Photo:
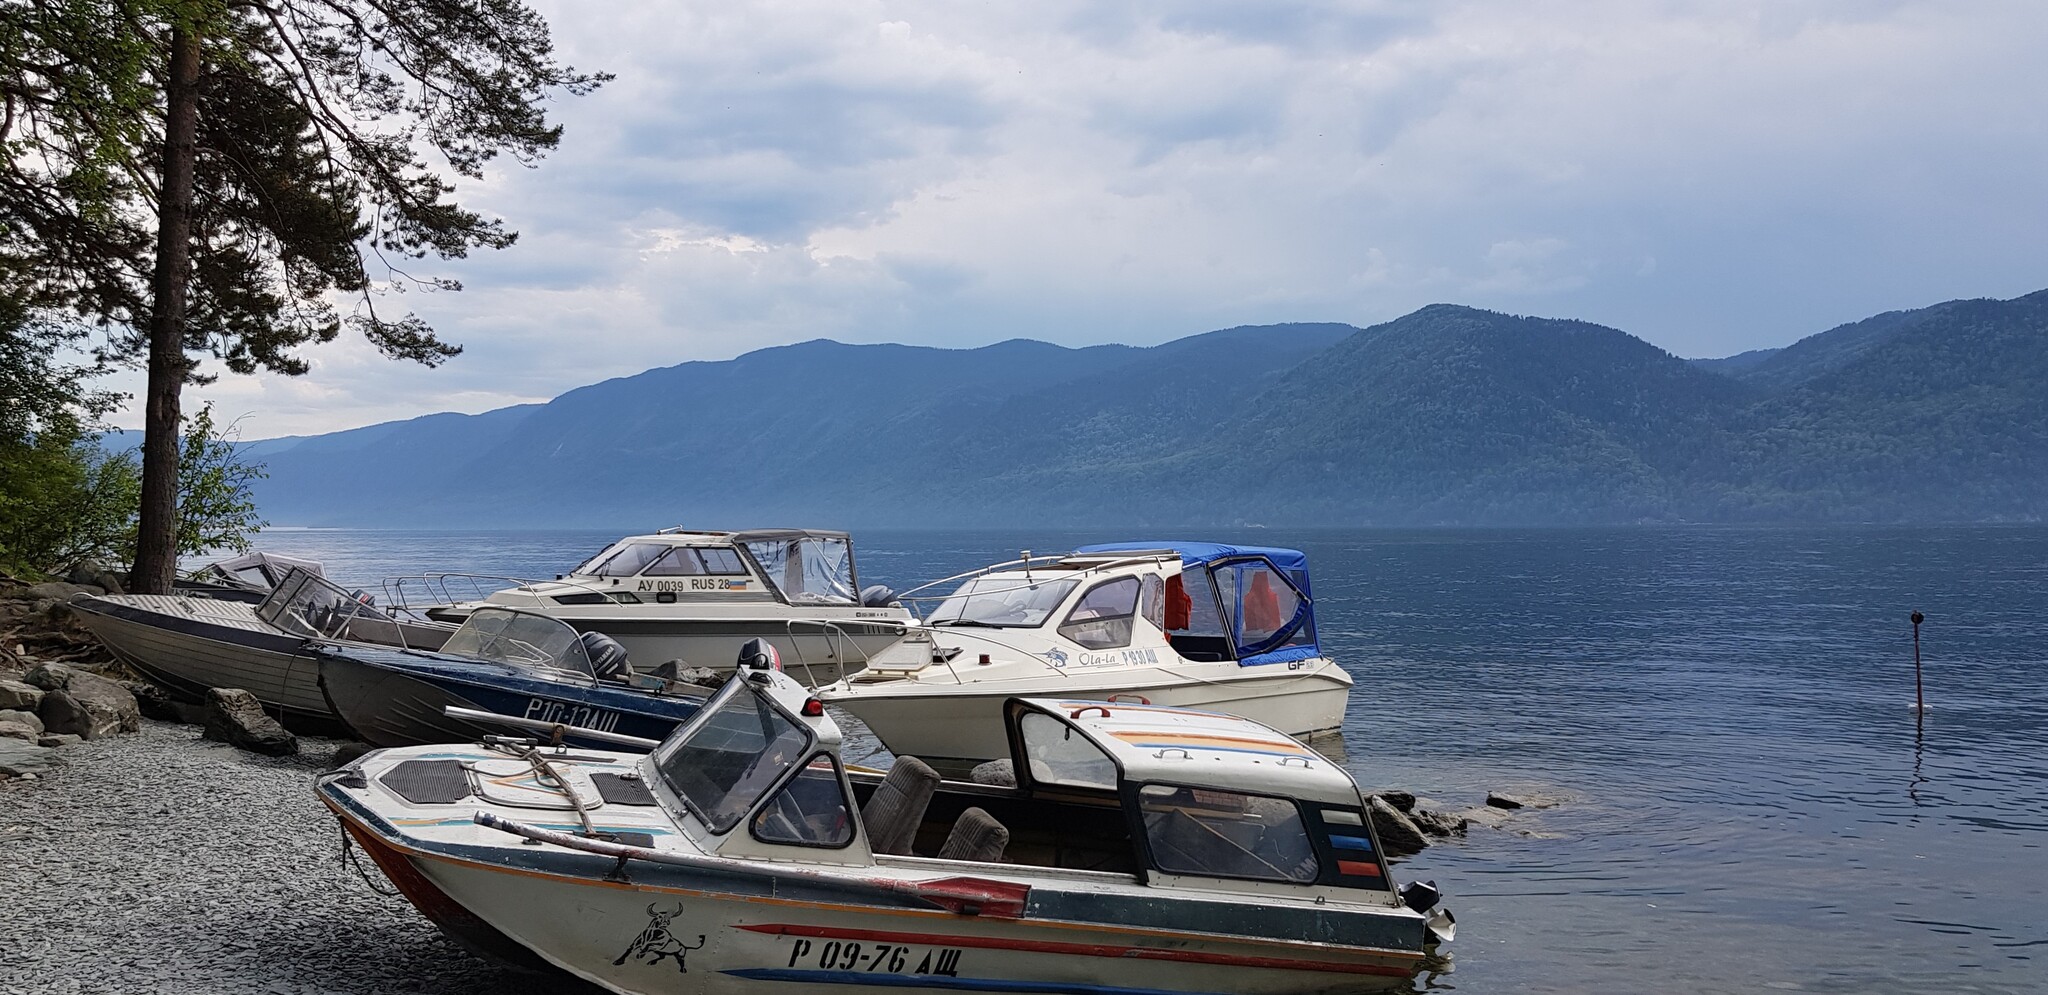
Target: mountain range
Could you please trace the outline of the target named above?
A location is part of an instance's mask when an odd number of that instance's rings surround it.
[[[1962,300],[1875,316],[1772,349],[1718,359],[1683,360],[1619,329],[1437,304],[1381,325],[1299,324],[1236,327],[1142,348],[1110,344],[1076,349],[1021,339],[961,350],[820,340],[751,352],[730,361],[685,363],[575,389],[551,401],[470,415],[441,414],[340,432],[243,444],[270,474],[255,487],[261,514],[274,524],[460,528],[814,525],[818,527],[1505,524],[2037,521],[2048,515],[2048,290],[2012,300]]]

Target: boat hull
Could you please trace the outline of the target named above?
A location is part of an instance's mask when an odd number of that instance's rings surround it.
[[[306,653],[304,639],[274,629],[256,617],[251,604],[161,595],[114,595],[79,599],[70,604],[94,634],[117,657],[184,701],[199,703],[211,688],[239,688],[249,691],[270,711],[301,731],[340,731],[345,728],[322,694],[318,682],[318,663]]]
[[[810,686],[826,686],[863,669],[869,659],[898,642],[904,634],[903,621],[827,620],[643,616],[639,617],[583,615],[570,608],[539,608],[521,603],[517,606],[555,616],[581,632],[599,632],[618,641],[636,668],[645,672],[670,661],[681,661],[683,667],[729,668],[737,661],[742,645],[751,639],[762,638],[775,646],[788,673]],[[465,605],[429,610],[429,616],[442,621],[460,622],[473,606]]]
[[[826,695],[828,702],[856,716],[893,754],[962,765],[1011,756],[1001,707],[1011,697],[1050,694],[1073,699],[1110,700],[1114,695],[1155,705],[1225,712],[1247,718],[1298,738],[1340,729],[1352,682],[1333,662],[1314,672],[1246,673],[1243,667],[1221,679],[1190,682],[1157,672],[1124,674],[1090,683],[1086,674],[1061,683],[1039,682],[1027,689],[1014,682],[989,682],[995,687],[902,681],[854,686],[854,690]]]
[[[561,970],[620,993],[748,993],[809,990],[819,986],[865,990],[934,989],[1163,995],[1170,993],[1354,993],[1405,987],[1421,963],[1420,952],[1363,949],[1334,944],[1274,941],[1192,931],[963,914],[822,900],[819,895],[735,894],[710,875],[662,874],[634,864],[612,879],[569,875],[407,850],[358,831],[366,846],[383,847],[378,863],[403,862],[397,877],[419,879],[407,892],[430,918],[469,948],[487,951],[507,940]]]
[[[388,652],[325,650],[318,653],[319,682],[328,703],[359,739],[381,748],[423,744],[473,742],[484,736],[514,734],[506,726],[446,716],[444,708],[451,706],[659,741],[696,710],[699,699],[635,693],[572,681],[551,681],[510,673],[510,668],[488,663],[437,663],[431,666],[412,666]],[[564,742],[582,748],[617,749],[614,744],[569,733]]]

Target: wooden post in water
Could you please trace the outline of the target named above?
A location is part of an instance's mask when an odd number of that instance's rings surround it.
[[[1913,627],[1914,654],[1916,686],[1916,714],[1924,714],[1925,709],[1920,646],[1920,627],[1925,618],[1922,612],[1914,610],[1910,617]]]

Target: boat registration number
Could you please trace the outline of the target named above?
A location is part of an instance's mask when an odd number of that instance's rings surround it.
[[[818,969],[893,974],[956,977],[962,950],[958,948],[846,941],[815,941],[797,938],[792,946],[789,967],[813,963]]]
[[[531,698],[525,711],[524,718],[548,723],[559,724],[607,732],[614,731],[620,719],[620,714],[613,711],[575,704],[539,698]]]

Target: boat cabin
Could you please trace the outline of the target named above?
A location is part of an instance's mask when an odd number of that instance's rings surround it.
[[[1397,905],[1360,793],[1348,774],[1325,757],[1268,727],[1234,716],[1169,707],[1057,698],[1011,698],[1004,707],[1014,784],[946,781],[918,759],[902,757],[888,773],[847,769],[840,759],[841,731],[810,691],[776,671],[743,671],[648,757],[643,775],[696,847],[723,857],[917,869],[945,862],[1008,865],[1027,875],[1137,885]]]
[[[901,595],[906,603],[937,601],[924,618],[925,627],[892,652],[874,659],[856,682],[888,681],[967,654],[978,665],[1018,663],[1061,670],[1162,664],[1177,658],[1198,662],[1233,662],[1248,667],[1320,658],[1305,555],[1290,549],[1182,542],[1093,545],[1059,557],[1025,557],[933,583]],[[956,581],[959,585],[943,597],[917,594]],[[977,680],[991,676],[977,669]]]
[[[862,603],[851,539],[844,532],[786,529],[719,532],[666,529],[658,533],[621,538],[552,582],[536,584],[493,596],[492,602],[508,603],[505,597],[531,593],[561,605],[774,602],[792,606],[858,606]]]

